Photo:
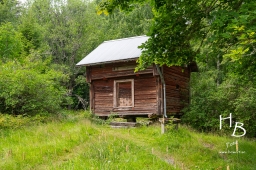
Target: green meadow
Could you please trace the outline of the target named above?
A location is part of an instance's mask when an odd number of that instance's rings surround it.
[[[148,126],[143,125],[135,128],[111,128],[108,123],[100,120],[89,118],[88,113],[80,112],[65,113],[65,112],[53,117],[41,117],[33,118],[4,116],[0,117],[0,170],[28,170],[32,169],[39,170],[54,170],[58,169],[75,170],[87,169],[89,170],[104,169],[108,170],[127,169],[164,169],[181,169],[222,170],[226,170],[228,166],[230,170],[255,170],[256,166],[256,147],[255,140],[243,138],[234,138],[227,136],[223,136],[212,134],[199,133],[188,127],[181,126],[176,130],[170,126],[167,133],[161,135],[160,125],[156,124]],[[237,139],[238,143],[238,148],[235,143]],[[237,149],[240,153],[235,153]],[[13,126],[5,126],[8,124]]]

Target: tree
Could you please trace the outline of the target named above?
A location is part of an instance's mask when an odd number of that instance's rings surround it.
[[[13,25],[10,23],[6,23],[1,25],[0,26],[0,60],[5,61],[18,58],[22,55],[23,51],[22,34],[14,29]]]
[[[58,64],[60,69],[70,76],[69,82],[64,85],[68,89],[69,95],[74,96],[74,105],[78,102],[75,96],[79,95],[81,97],[89,101],[88,88],[86,84],[85,79],[81,79],[85,72],[84,67],[76,67],[76,63],[77,63],[94,49],[101,43],[106,40],[121,38],[145,34],[145,32],[149,27],[149,21],[152,17],[151,10],[149,6],[142,7],[138,6],[128,16],[116,10],[113,16],[98,15],[96,12],[96,6],[95,2],[92,2],[80,0],[70,0],[66,1],[62,0],[36,0],[30,5],[22,18],[20,29],[26,39],[26,48],[28,45],[30,49],[44,44],[44,53],[52,55],[52,63]],[[146,17],[149,20],[145,20]]]
[[[46,48],[45,45],[42,40],[43,40],[43,31],[39,24],[36,23],[34,19],[27,16],[25,16],[25,17],[21,19],[21,22],[18,27],[19,33],[20,31],[23,37],[22,39],[24,46],[24,51],[26,54],[24,55],[29,55],[32,49],[33,50],[41,51],[44,50]]]
[[[17,22],[20,15],[21,7],[19,4],[20,3],[16,0],[0,0],[0,24],[7,22],[17,23],[15,22]]]
[[[55,113],[65,104],[69,101],[66,95],[66,91],[60,83],[64,82],[68,80],[68,76],[64,74],[60,71],[56,70],[51,63],[49,58],[46,60],[42,60],[38,53],[34,53],[29,56],[24,58],[22,62],[9,61],[5,63],[1,63],[0,72],[0,113],[17,114],[23,114],[32,115],[50,113]]]
[[[197,59],[201,55],[206,55],[201,53],[202,47],[210,46],[212,50],[211,54],[217,55],[216,49],[222,49],[223,54],[229,54],[229,50],[231,46],[239,50],[236,46],[237,44],[246,43],[248,46],[252,41],[249,42],[244,39],[235,39],[235,32],[238,33],[236,29],[245,27],[238,26],[237,23],[251,25],[250,29],[247,30],[251,37],[246,40],[255,39],[253,24],[255,15],[253,15],[254,11],[255,2],[247,0],[236,0],[232,1],[220,0],[202,1],[194,0],[188,1],[178,0],[152,0],[151,3],[154,13],[154,17],[151,29],[148,34],[150,38],[147,43],[144,44],[140,47],[144,50],[139,60],[140,66],[137,68],[142,69],[151,64],[154,63],[162,65],[165,64],[169,66],[187,64],[192,61]],[[136,3],[143,3],[147,1],[143,0],[124,0],[120,1],[114,0],[109,0],[105,1],[102,1],[99,6],[99,11],[108,12],[112,13],[116,7],[124,10],[131,10]],[[240,47],[240,51],[246,52],[245,50]],[[251,51],[249,53],[253,51],[253,49],[247,51]],[[239,27],[234,28],[235,25]]]

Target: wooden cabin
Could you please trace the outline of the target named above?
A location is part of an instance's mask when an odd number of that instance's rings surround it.
[[[136,65],[136,61],[141,54],[141,50],[137,47],[148,40],[148,36],[138,36],[129,38],[113,40],[104,42],[77,64],[77,66],[86,66],[86,79],[90,86],[90,108],[93,113],[101,117],[106,117],[112,114],[127,118],[132,118],[142,116],[148,116],[146,117],[157,116],[162,117],[164,113],[164,95],[166,98],[166,115],[182,115],[181,111],[189,102],[189,85],[190,73],[197,70],[196,64],[192,64],[187,67],[181,67],[177,66],[169,67],[164,66],[159,68],[158,71],[156,64],[142,71],[134,72]],[[164,94],[163,83],[165,83],[165,95]],[[160,74],[162,74],[162,80]]]

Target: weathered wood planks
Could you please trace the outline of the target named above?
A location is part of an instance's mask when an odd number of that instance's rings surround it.
[[[149,68],[143,71],[136,73],[134,73],[135,62],[124,62],[122,63],[116,63],[87,67],[87,81],[90,82],[90,107],[95,114],[101,116],[107,116],[111,114],[124,115],[163,115],[163,89],[161,80],[155,66]],[[171,115],[180,114],[185,105],[189,103],[189,84],[190,72],[188,68],[175,66],[173,67],[162,66],[163,73],[166,84],[166,102],[167,114]]]
[[[168,67],[164,66],[163,69],[163,73],[166,85],[166,106],[167,114],[170,115],[174,115],[179,114],[186,104],[188,104],[189,100],[189,86],[190,72],[188,68],[184,67],[172,66],[174,67]]]

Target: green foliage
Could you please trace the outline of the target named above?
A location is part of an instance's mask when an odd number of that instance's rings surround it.
[[[7,22],[11,22],[16,23],[20,15],[20,12],[21,8],[18,1],[16,0],[0,0],[0,26],[3,23]]]
[[[85,77],[83,75],[79,75],[75,80],[75,84],[73,88],[73,94],[75,94],[76,95],[72,95],[72,97],[73,103],[72,108],[76,109],[83,108],[84,110],[84,107],[81,102],[78,97],[82,97],[84,100],[84,102],[89,102],[87,103],[87,107],[88,109],[90,99],[89,98],[89,86],[87,82],[86,81]]]
[[[23,19],[23,23],[19,25],[19,30],[23,36],[22,43],[23,41],[24,46],[24,50],[26,53],[26,55],[30,54],[31,50],[43,50],[39,48],[42,47],[43,42],[42,40],[43,32],[41,27],[30,18],[25,18],[27,19]]]
[[[202,46],[200,54],[197,60],[199,65],[205,65],[199,69],[201,69],[201,73],[192,76],[192,80],[191,85],[192,89],[192,102],[185,115],[185,122],[201,130],[213,130],[219,133],[218,126],[218,116],[222,115],[226,117],[232,112],[234,122],[242,122],[247,132],[246,137],[256,137],[255,120],[255,106],[250,102],[254,102],[256,97],[254,92],[256,87],[255,74],[256,67],[255,66],[255,27],[253,23],[255,19],[255,2],[249,1],[231,1],[229,2],[225,2],[227,6],[217,10],[212,11],[209,16],[212,20],[210,25],[211,31],[207,34],[207,39]],[[234,129],[227,127],[224,128],[229,132]]]
[[[143,69],[150,65],[154,63],[162,65],[165,64],[169,66],[174,65],[178,65],[187,64],[195,59],[196,53],[193,49],[190,41],[201,36],[197,31],[201,29],[204,25],[201,22],[201,17],[205,16],[201,7],[197,1],[155,1],[151,1],[151,5],[153,9],[154,18],[151,24],[151,29],[148,34],[151,38],[147,42],[140,47],[143,51],[142,55],[139,60],[139,65],[137,69]],[[137,3],[141,3],[146,2],[141,0],[135,1],[103,1],[99,6],[99,10],[107,10],[112,13],[113,8],[119,7],[125,10],[130,10],[131,4]]]
[[[104,39],[107,40],[136,36],[145,35],[148,31],[150,28],[150,24],[153,16],[152,11],[152,10],[149,4],[145,4],[141,6],[137,5],[133,7],[134,9],[128,13],[125,13],[118,10],[112,11],[114,12],[110,15],[106,16],[102,15],[99,17],[104,18],[105,22],[103,26],[104,26],[104,32],[108,32],[110,34],[106,35],[105,35]]]
[[[57,111],[60,107],[64,98],[65,98],[66,90],[62,87],[60,83],[68,80],[66,75],[59,71],[52,69],[50,65],[50,60],[46,60],[44,61],[36,56],[26,58],[22,63],[11,61],[2,64],[0,68],[0,87],[1,91],[0,96],[0,111],[3,113],[21,114],[25,114],[25,113],[29,115],[44,112],[48,112],[52,113]]]
[[[0,112],[0,129],[19,129],[23,127],[27,127],[29,125],[36,125],[40,124],[40,123],[45,121],[46,117],[42,115],[38,115],[31,117],[30,117],[26,115],[19,115],[15,116],[6,114],[1,114]]]
[[[189,107],[184,110],[185,114],[182,118],[184,122],[192,126],[197,129],[205,131],[213,131],[217,133],[229,133],[230,136],[234,129],[235,122],[239,122],[243,123],[246,130],[246,137],[255,137],[256,128],[254,123],[256,119],[255,114],[255,101],[256,97],[255,92],[255,88],[252,83],[246,84],[242,81],[236,77],[234,78],[230,77],[226,79],[218,86],[216,82],[217,78],[217,71],[213,69],[200,73],[196,73],[192,74],[191,91],[191,103]],[[224,130],[220,131],[219,128],[219,115],[222,115],[224,117],[228,117],[230,112],[232,113],[233,121],[233,128],[229,128],[229,124],[225,126]],[[225,79],[229,76],[225,75]]]
[[[50,0],[39,0],[31,1],[25,5],[17,3],[19,1],[2,0],[0,3],[0,47],[1,71],[0,76],[1,80],[0,105],[0,111],[7,113],[21,114],[25,113],[32,114],[43,111],[51,112],[59,108],[60,105],[71,108],[81,108],[78,98],[79,97],[89,102],[89,88],[84,77],[85,69],[75,67],[76,63],[89,53],[101,43],[105,40],[120,38],[144,34],[149,26],[149,21],[152,17],[151,11],[148,5],[143,7],[137,6],[133,12],[127,17],[118,11],[115,12],[115,16],[98,16],[95,10],[96,6],[95,2],[86,2],[82,0],[71,0],[67,1],[61,0],[54,1]],[[52,61],[46,61],[49,54],[52,57]],[[65,81],[60,80],[63,74],[64,73]],[[74,100],[71,106],[70,99]]]
[[[27,118],[23,118],[23,117],[24,116],[20,115],[16,117],[12,116],[13,115],[0,114],[0,129],[11,128],[15,129],[18,128],[19,128],[27,124],[30,120],[30,119],[26,117]]]
[[[37,114],[32,116],[27,114],[19,115],[0,114],[0,129],[3,130],[9,131],[16,130],[24,128],[28,128],[32,126],[37,126],[45,124],[52,122],[57,123],[66,122],[73,123],[78,121],[82,119],[87,115],[89,114],[89,111],[79,111],[65,110],[61,110],[56,114],[50,114],[43,112],[45,113]]]
[[[10,23],[6,23],[1,25],[0,26],[0,60],[5,61],[9,59],[13,59],[18,58],[20,57],[23,51],[22,35],[14,29],[13,25]]]
[[[256,115],[255,111],[256,109],[255,105],[256,99],[256,88],[249,85],[243,88],[239,87],[236,88],[239,88],[238,96],[237,97],[234,101],[229,101],[233,104],[235,116],[235,120],[244,124],[244,128],[246,129],[246,133],[248,137],[255,137],[256,135],[256,124],[255,126]]]
[[[151,7],[152,5],[154,15],[151,28],[148,34],[151,38],[147,42],[140,47],[144,50],[138,61],[139,65],[136,70],[145,68],[153,63],[170,66],[187,64],[192,61],[201,58],[206,59],[205,55],[212,55],[216,57],[219,54],[229,56],[234,59],[237,58],[242,58],[242,56],[251,56],[255,54],[255,23],[255,7],[256,3],[252,1],[242,1],[238,0],[230,1],[217,1],[213,0],[209,1],[200,1],[196,0],[188,1],[167,1],[151,0]],[[118,8],[129,11],[133,9],[134,4],[143,4],[146,0],[124,0],[120,1],[114,0],[104,0],[99,5],[98,11],[106,11],[113,13],[114,9]],[[203,50],[208,47],[208,50]]]
[[[212,71],[207,71],[209,72],[202,73],[198,73],[192,74],[192,78],[191,87],[192,87],[191,92],[191,101],[190,105],[185,111],[185,116],[181,117],[183,121],[197,129],[202,130],[208,131],[213,130],[217,132],[217,130],[219,127],[219,115],[224,113],[224,110],[227,108],[225,98],[223,100],[223,94],[219,95],[215,79],[216,77],[216,73]]]

